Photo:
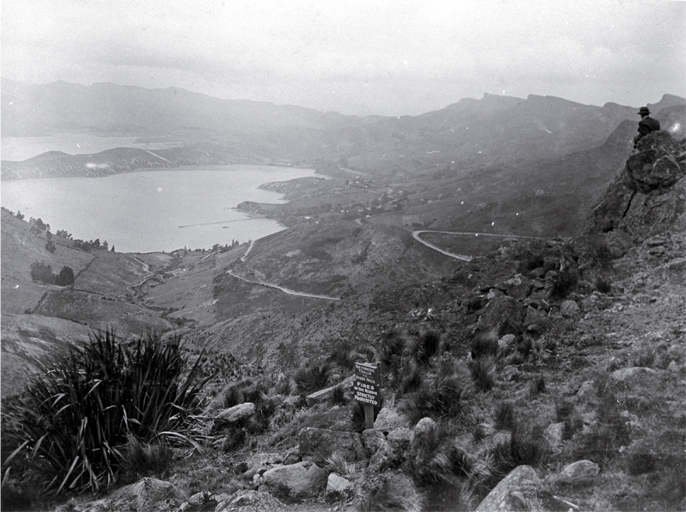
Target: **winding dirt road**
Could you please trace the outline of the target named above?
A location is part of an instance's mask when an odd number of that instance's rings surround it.
[[[506,238],[528,239],[535,240],[543,240],[542,238],[536,237],[512,235],[504,235],[473,232],[455,232],[431,230],[418,230],[412,232],[412,235],[415,240],[429,248],[449,257],[463,261],[472,261],[472,256],[454,254],[444,250],[432,244],[421,239],[419,235],[422,233],[433,233],[453,235],[472,235],[476,237],[481,236],[487,237]]]

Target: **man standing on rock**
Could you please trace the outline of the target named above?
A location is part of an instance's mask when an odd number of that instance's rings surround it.
[[[641,117],[638,128],[638,135],[635,136],[634,141],[634,148],[636,148],[638,141],[646,135],[654,131],[660,130],[660,123],[655,119],[649,116],[650,112],[648,107],[641,107],[638,113]]]

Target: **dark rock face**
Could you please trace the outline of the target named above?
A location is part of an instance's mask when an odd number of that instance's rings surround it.
[[[612,183],[599,203],[592,211],[587,222],[586,233],[596,234],[623,231],[630,235],[636,243],[686,223],[686,179],[686,140],[678,142],[674,141],[667,131],[657,131],[644,137],[638,142],[637,152],[629,158],[624,169],[618,178]]]

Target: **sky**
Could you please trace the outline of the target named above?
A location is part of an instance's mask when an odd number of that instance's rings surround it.
[[[463,98],[480,98],[486,93],[526,98],[529,94],[557,96],[584,104],[602,105],[609,101],[634,107],[657,102],[665,92],[686,97],[686,1],[594,0],[315,0],[1,0],[1,77],[41,85],[59,80],[86,85],[103,82],[154,88],[178,87],[223,98],[265,101],[357,115],[415,115],[444,107]]]

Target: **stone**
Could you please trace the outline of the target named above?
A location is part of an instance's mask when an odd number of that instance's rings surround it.
[[[393,430],[388,434],[386,438],[392,450],[396,452],[400,452],[404,451],[408,449],[411,443],[414,434],[412,430],[406,427],[402,427]]]
[[[682,179],[686,175],[685,148],[683,142],[677,144],[667,131],[656,131],[642,138],[638,143],[637,152],[628,159],[623,171],[609,187],[599,202],[592,210],[587,220],[584,231],[589,234],[600,234],[612,232],[623,232],[629,235],[637,244],[651,237],[682,228],[686,222],[684,214],[686,210],[686,180]]]
[[[475,512],[512,511],[516,510],[527,511],[540,511],[544,510],[538,495],[543,489],[543,484],[536,474],[532,467],[524,465],[515,468],[502,480],[498,484],[477,507]]]
[[[678,373],[679,371],[679,365],[675,362],[677,361],[671,361],[667,367],[667,370],[672,373]]]
[[[426,435],[436,427],[436,423],[433,419],[428,417],[424,417],[416,424],[413,430],[413,441]]]
[[[316,494],[325,488],[328,475],[328,470],[321,468],[311,461],[304,461],[302,462],[285,466],[277,466],[265,472],[262,476],[262,484],[259,490],[265,490],[273,494],[281,495],[282,494],[290,498],[299,498]]]
[[[388,445],[385,435],[379,430],[372,429],[368,429],[362,432],[361,437],[362,443],[366,450],[368,455],[370,456],[377,452],[378,450],[383,448]]]
[[[299,436],[299,444],[300,454],[303,460],[312,460],[321,464],[328,457],[335,453],[341,455],[346,461],[351,462],[361,461],[366,459],[366,452],[359,434],[352,432],[336,431],[311,427],[306,427],[301,430]]]
[[[289,509],[280,501],[269,493],[251,490],[242,490],[231,496],[217,505],[214,512],[284,512]]]
[[[504,291],[506,295],[507,295],[521,301],[527,298],[533,285],[529,279],[521,274],[517,274],[512,278],[497,285],[499,289]]]
[[[584,485],[592,483],[595,478],[599,473],[599,465],[589,460],[580,460],[566,466],[555,479],[557,483],[573,485]]]
[[[517,340],[515,334],[508,334],[498,339],[498,348],[496,356],[497,359],[501,359],[507,357],[515,351],[517,347]]]
[[[560,306],[560,312],[564,318],[572,318],[578,315],[580,311],[579,305],[575,301],[571,300],[564,300]]]
[[[255,415],[255,404],[250,402],[245,402],[245,403],[234,406],[230,408],[217,411],[215,418],[215,423],[218,419],[223,423],[230,425],[233,425],[239,422],[247,419]]]
[[[645,367],[632,367],[628,368],[623,368],[615,371],[610,374],[611,379],[612,379],[616,382],[620,382],[631,381],[635,379],[643,378],[649,375],[655,375],[657,372],[653,369]]]
[[[494,426],[488,423],[479,423],[476,428],[477,435],[482,439],[492,437],[496,431]]]
[[[587,381],[583,382],[576,394],[576,398],[581,402],[585,402],[589,400],[597,394],[597,391],[595,383],[592,379]]]
[[[301,461],[301,457],[300,455],[299,448],[290,448],[283,458],[283,465],[289,465],[294,464]]]
[[[374,424],[374,428],[377,430],[388,432],[394,429],[402,427],[407,427],[409,422],[406,417],[402,415],[395,409],[389,406],[383,406],[379,412]]]
[[[282,461],[280,454],[274,453],[258,453],[250,456],[244,461],[247,467],[243,473],[243,476],[251,479],[257,473]]]
[[[550,424],[544,431],[543,436],[546,441],[551,449],[555,451],[559,449],[562,443],[563,438],[565,430],[565,426],[564,422]]]
[[[353,483],[346,479],[340,476],[335,473],[331,473],[328,477],[326,488],[326,495],[336,494],[340,495],[351,494],[354,488]]]

